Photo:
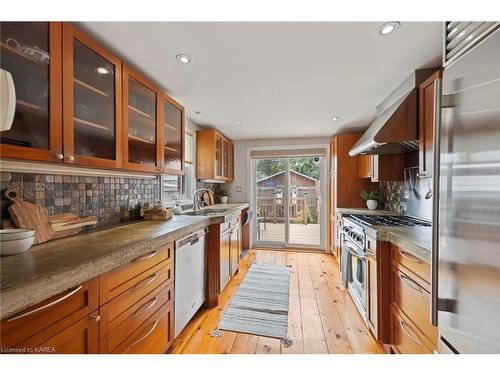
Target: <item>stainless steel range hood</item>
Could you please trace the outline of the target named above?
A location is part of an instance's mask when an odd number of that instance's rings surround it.
[[[377,116],[374,121],[349,152],[349,156],[355,156],[361,154],[395,154],[410,151],[418,148],[418,85],[430,76],[436,69],[416,70],[401,84],[381,103],[377,107]]]

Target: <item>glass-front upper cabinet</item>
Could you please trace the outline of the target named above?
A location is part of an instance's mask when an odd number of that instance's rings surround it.
[[[121,166],[121,88],[121,62],[116,58],[70,24],[64,23],[63,28],[63,86],[64,94],[63,109],[64,131],[64,162],[76,164],[112,168]]]
[[[229,180],[233,181],[234,179],[234,144],[231,142],[230,141],[229,148],[229,165],[230,163],[229,170]]]
[[[215,177],[217,178],[221,178],[223,177],[222,170],[222,146],[223,140],[221,136],[219,134],[215,133]]]
[[[226,179],[230,178],[229,177],[229,144],[227,140],[225,139],[223,139],[223,177]]]
[[[183,155],[184,135],[184,107],[171,98],[166,95],[163,95],[163,137],[162,164],[163,162],[162,172],[177,174],[181,174],[183,171],[184,159]]]
[[[1,69],[9,73],[1,73],[12,78],[10,87],[13,94],[8,96],[15,105],[13,121],[10,130],[0,131],[0,153],[1,157],[48,161],[62,161],[62,137],[61,107],[60,103],[62,86],[61,81],[61,65],[62,61],[61,32],[62,24],[58,22],[0,22],[0,57]]]
[[[124,128],[124,133],[128,138],[124,145],[124,164],[125,168],[154,172],[158,170],[159,164],[159,138],[158,125],[159,121],[158,100],[159,97],[157,88],[150,83],[140,75],[125,65],[123,68],[123,103],[124,113],[123,120]]]

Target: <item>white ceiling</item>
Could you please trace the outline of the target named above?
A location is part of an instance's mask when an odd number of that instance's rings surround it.
[[[441,61],[442,24],[438,22],[402,23],[398,31],[386,37],[378,37],[377,30],[381,23],[365,22],[298,23],[256,23],[84,22],[79,25],[133,66],[137,68],[185,106],[188,117],[198,124],[216,127],[229,137],[235,139],[330,136],[339,132],[366,127],[374,119],[376,105],[414,70],[420,68],[438,66]],[[179,52],[192,56],[192,63],[183,65],[174,59]],[[342,117],[335,122],[329,118],[335,115]],[[235,125],[234,120],[241,120],[243,124]]]

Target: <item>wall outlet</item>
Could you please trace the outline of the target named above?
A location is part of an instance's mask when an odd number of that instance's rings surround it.
[[[242,192],[242,187],[240,186],[236,186],[235,189],[236,192]]]

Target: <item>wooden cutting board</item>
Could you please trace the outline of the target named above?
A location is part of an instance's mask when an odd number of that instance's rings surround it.
[[[8,189],[5,193],[6,198],[12,203],[8,208],[12,221],[16,228],[29,229],[35,230],[35,239],[34,243],[42,243],[52,239],[54,232],[49,221],[48,211],[40,206],[23,201],[19,199],[16,192]]]

